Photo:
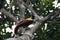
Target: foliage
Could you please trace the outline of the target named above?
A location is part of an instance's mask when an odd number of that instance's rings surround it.
[[[60,24],[60,17],[57,16],[56,18],[47,20],[46,22],[42,24],[40,28],[36,31],[37,35],[36,34],[34,40],[60,40],[60,26],[59,28]],[[51,10],[52,11],[55,12],[53,11],[57,10],[59,9],[54,7],[52,2],[55,0],[37,0],[39,1],[35,0],[31,0],[31,1],[33,5],[33,9],[35,10],[37,14],[41,16],[45,16],[49,14]],[[14,22],[8,17],[3,14],[0,14],[0,39],[2,40],[6,38],[13,37],[12,35],[11,37],[11,32],[6,32],[6,28],[8,27],[12,29],[12,25],[14,25]],[[15,17],[16,15],[16,18],[20,16],[18,16],[19,8],[16,4],[17,3],[13,3],[13,6],[15,6],[15,10],[10,9],[12,10],[11,11],[9,10],[8,6],[9,8],[9,4],[7,4],[6,0],[5,3],[7,6],[4,6],[4,7],[6,10],[11,12]],[[26,18],[31,16],[31,14],[29,14],[29,13],[26,8],[26,13],[28,13],[24,15],[26,15]],[[47,23],[47,29],[45,29],[45,23]],[[4,29],[4,31],[1,30]],[[58,2],[60,2],[59,0]],[[7,25],[7,26],[6,27],[6,25]]]

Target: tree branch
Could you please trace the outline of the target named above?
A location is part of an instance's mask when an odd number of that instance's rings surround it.
[[[35,23],[33,28],[31,28],[31,30],[25,31],[25,33],[22,36],[18,37],[19,39],[18,40],[31,40],[33,35],[32,34],[39,28],[39,26],[45,21],[51,17],[53,16],[53,18],[56,17],[59,13],[55,13],[56,14],[51,16],[51,14],[47,15],[47,16],[41,19],[40,16],[37,15],[37,13],[34,11],[32,7],[30,7],[21,0],[19,2],[21,2],[22,1],[26,7],[27,8],[33,13],[34,16],[39,19],[37,19],[38,21],[36,21],[36,23]],[[30,35],[28,37],[26,35]],[[29,37],[29,39],[28,38]],[[19,3],[20,4],[20,3]],[[30,37],[29,37],[30,36]],[[23,38],[24,37],[24,38]],[[17,39],[16,40],[17,40]]]
[[[15,1],[11,0],[11,3],[9,5],[9,12],[11,12],[13,4],[13,2]]]
[[[60,14],[60,10],[55,11],[53,14],[55,14],[51,16],[51,20],[52,19],[59,15]]]
[[[35,17],[40,19],[41,21],[40,15],[39,17],[35,11],[34,11],[32,7],[32,3],[30,1],[30,5],[27,5],[23,0],[18,0],[20,1],[17,1],[19,5],[20,3],[18,2],[22,2],[24,6],[32,12]]]
[[[21,20],[24,19],[25,19],[25,9],[26,9],[24,5],[23,6],[24,3],[20,0],[13,0],[16,1],[17,4],[20,8],[20,15],[19,16]]]
[[[18,20],[9,12],[7,12],[3,7],[1,10],[2,14],[3,14],[11,18],[14,22],[18,23]]]

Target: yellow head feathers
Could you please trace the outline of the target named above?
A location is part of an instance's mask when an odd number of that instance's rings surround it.
[[[27,20],[34,20],[31,18],[32,17],[25,19]]]

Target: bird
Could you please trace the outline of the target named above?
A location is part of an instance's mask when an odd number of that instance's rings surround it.
[[[22,30],[26,29],[25,30],[30,28],[27,27],[31,24],[33,24],[33,22],[34,22],[32,18],[30,17],[31,18],[24,19],[19,22],[16,26],[14,30],[14,33],[17,34],[23,32],[20,30],[24,29]]]

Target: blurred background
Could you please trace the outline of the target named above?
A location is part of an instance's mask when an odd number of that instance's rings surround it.
[[[50,19],[43,23],[39,29],[34,33],[34,36],[35,36],[34,40],[60,40],[60,15],[57,16],[56,18],[53,19]],[[60,10],[60,0],[30,0],[32,3],[33,8],[37,14],[42,17],[44,17],[49,14],[48,14],[53,12],[57,10]],[[15,22],[11,20],[11,19],[0,12],[0,40],[6,39],[6,38],[14,37],[14,29],[16,25],[15,25]],[[3,0],[4,1],[4,7],[6,9],[6,11],[8,11],[11,12],[11,14],[13,14],[19,20],[20,19],[18,15],[19,15],[20,12],[19,10],[20,10],[19,6],[15,2],[14,0]],[[26,15],[26,18],[31,17],[30,11],[27,11],[28,9],[25,10],[25,15]],[[10,8],[10,4],[11,4],[11,2],[14,2],[12,3],[12,7]],[[24,2],[27,0],[24,0]],[[1,1],[0,1],[1,2]],[[2,4],[2,3],[1,3]]]

